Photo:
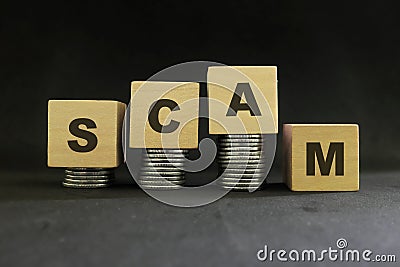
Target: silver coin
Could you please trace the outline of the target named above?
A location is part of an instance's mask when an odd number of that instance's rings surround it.
[[[75,179],[65,178],[64,181],[70,183],[77,183],[75,184],[84,183],[100,183],[100,184],[112,182],[114,180],[112,179]]]
[[[174,165],[168,164],[170,165],[164,164],[160,165],[146,165],[142,166],[142,169],[149,170],[164,170],[164,169],[168,171],[170,170],[179,171],[183,168],[183,165]]]
[[[240,165],[250,165],[261,166],[265,165],[264,161],[258,160],[250,160],[244,159],[240,160],[232,159],[233,160],[225,159],[221,159],[217,161],[221,164],[230,164],[233,166]]]
[[[239,180],[235,178],[226,178],[226,177],[220,181],[222,181],[222,183],[238,183],[242,184],[247,183],[259,183],[263,180],[261,179],[244,178],[239,179]]]
[[[166,170],[148,169],[144,169],[142,168],[140,172],[142,176],[143,175],[152,175],[157,177],[158,176],[164,175],[173,176],[182,177],[186,174],[184,172],[176,169],[174,170]]]
[[[159,177],[149,176],[145,176],[139,181],[145,181],[162,182],[168,181],[173,182],[184,182],[185,180],[185,179],[173,177]]]
[[[263,136],[260,134],[225,134],[227,135],[223,135],[222,138],[260,138]]]
[[[241,174],[249,175],[251,174],[260,175],[264,173],[265,172],[261,169],[253,168],[255,169],[240,169],[230,168],[225,170],[224,174],[229,175],[233,174],[236,175],[243,175]]]
[[[163,176],[156,174],[142,174],[141,177],[142,179],[153,180],[160,180],[164,179],[171,180],[185,180],[184,177],[184,175],[178,176]]]
[[[262,150],[263,144],[255,144],[257,143],[250,144],[246,144],[242,143],[244,144],[219,144],[219,149],[222,150],[229,150],[237,148],[250,148],[255,149]]]
[[[260,155],[260,157],[263,153],[264,152],[258,149],[252,149],[244,148],[246,149],[241,148],[243,149],[229,149],[220,150],[219,155],[223,155],[221,156],[228,155],[234,155],[251,156]]]
[[[168,177],[172,178],[175,177],[179,178],[184,179],[185,175],[184,173],[180,172],[165,172],[158,171],[160,172],[154,171],[143,171],[141,174],[144,176],[164,177]]]
[[[243,185],[247,184],[248,185],[255,185],[255,186],[260,184],[260,180],[241,180],[237,181],[235,180],[224,180],[223,179],[222,184],[227,185],[235,185],[233,184]]]
[[[146,167],[148,168],[142,168],[140,173],[144,174],[148,174],[153,173],[159,175],[159,174],[174,175],[184,175],[184,172],[179,169],[173,168],[170,169],[166,168],[150,168]]]
[[[184,159],[186,157],[180,154],[143,154],[144,156],[144,158],[163,158],[161,157],[169,158],[167,157],[176,158],[180,158]]]
[[[185,183],[184,171],[179,168],[184,168],[184,163],[186,159],[185,156],[188,152],[188,150],[178,149],[147,149],[143,154],[143,161],[138,182],[144,189],[164,190],[180,188],[176,185],[181,185]]]
[[[177,182],[185,182],[185,179],[180,178],[168,177],[160,177],[144,176],[143,178],[139,180],[140,182],[143,181],[149,181],[163,183],[167,181],[176,183]]]
[[[262,182],[265,175],[265,164],[266,160],[263,148],[265,143],[261,135],[233,135],[229,136],[225,136],[219,139],[219,144],[218,161],[222,175],[222,179],[221,183],[223,187],[235,190],[241,190],[242,188],[251,189],[249,188],[257,189]]]
[[[244,147],[240,146],[234,147],[230,146],[232,147],[226,147],[223,149],[221,150],[226,152],[233,151],[261,151],[259,147],[255,147],[243,146]]]
[[[140,184],[153,185],[171,185],[169,184],[177,185],[181,185],[185,182],[183,181],[163,181],[147,180],[142,180],[141,179]]]
[[[160,170],[152,168],[153,169],[142,169],[140,173],[143,175],[153,175],[158,176],[162,175],[177,176],[184,176],[184,173],[181,171],[176,169],[166,170],[167,169]]]
[[[159,159],[168,160],[176,160],[174,161],[178,160],[183,161],[186,159],[183,157],[171,155],[167,156],[163,155],[155,156],[157,155],[153,155],[150,157],[146,157],[142,159],[146,160],[150,160],[151,161]]]
[[[231,138],[229,139],[220,139],[219,138],[218,143],[264,143],[267,142],[263,139],[252,139],[242,138],[244,139],[238,138]]]
[[[141,169],[141,171],[150,172],[181,172],[183,171],[179,168],[172,166],[156,166],[158,167],[152,166],[143,166]]]
[[[232,169],[248,169],[252,170],[257,169],[261,170],[265,169],[265,167],[266,165],[262,163],[248,163],[245,161],[244,161],[240,163],[238,162],[233,162],[227,163],[223,162],[219,162],[219,165],[225,169],[227,169],[227,168],[231,170]]]
[[[264,144],[265,142],[264,140],[260,139],[242,139],[244,140],[236,139],[222,139],[221,141],[220,139],[218,143],[220,144],[224,143],[222,144]]]
[[[93,168],[77,167],[71,167],[73,168],[68,168],[65,170],[72,171],[95,171],[93,172],[100,171],[111,171],[114,169],[104,168]]]
[[[219,160],[218,158],[218,163],[221,164],[227,164],[232,163],[232,165],[237,165],[235,164],[242,165],[260,165],[265,164],[265,160],[251,159],[231,159],[231,160],[227,158],[220,158]]]
[[[219,162],[220,166],[224,168],[235,169],[265,169],[265,166],[267,165],[260,163],[246,163],[245,161],[241,163],[229,162],[231,163]]]
[[[260,185],[260,183],[258,182],[248,182],[244,183],[238,182],[239,183],[231,182],[225,182],[224,181],[223,186],[252,186],[256,187]]]
[[[252,168],[243,168],[242,170],[233,168],[224,168],[219,172],[225,176],[233,177],[231,176],[234,175],[250,175],[252,174],[257,175],[259,176],[264,174],[265,173],[264,169]]]
[[[66,178],[75,179],[83,180],[84,179],[91,179],[95,180],[102,179],[108,179],[112,176],[106,175],[95,175],[97,176],[89,175],[79,175],[79,176],[67,174],[65,176]]]
[[[237,172],[240,172],[241,170],[256,171],[254,170],[263,171],[267,168],[258,165],[254,165],[238,164],[231,164],[233,165],[227,164],[220,164],[220,167],[225,170],[230,172],[234,170]]]
[[[235,181],[250,182],[258,182],[263,180],[259,177],[246,176],[244,177],[238,177],[230,176],[232,177],[226,176],[225,176],[220,180],[222,181],[226,181],[231,182]]]
[[[222,186],[224,189],[237,191],[241,191],[256,190],[260,188],[258,187],[251,187],[245,186],[241,187],[237,186]]]
[[[66,187],[73,188],[101,188],[110,186],[113,182],[115,177],[114,176],[114,169],[106,168],[91,168],[75,167],[73,168],[67,168],[65,171],[65,176],[62,185]]]
[[[219,158],[224,159],[236,158],[238,159],[242,158],[243,159],[254,157],[255,157],[259,158],[263,156],[262,152],[256,151],[258,152],[249,153],[245,153],[242,151],[237,151],[235,152],[220,152],[218,156]]]
[[[264,154],[263,151],[264,150],[256,149],[240,148],[239,150],[235,149],[220,149],[218,154],[219,156],[223,156],[227,155],[228,156],[232,155],[235,156],[260,156]]]
[[[222,138],[218,140],[220,141],[218,142],[241,142],[239,143],[244,142],[261,142],[266,141],[262,138]]]
[[[160,164],[160,163],[172,165],[179,164],[184,164],[184,161],[182,160],[165,159],[143,159],[143,164]]]
[[[249,173],[243,173],[241,174],[237,173],[233,173],[225,172],[224,174],[223,172],[223,177],[230,178],[250,178],[255,179],[262,178],[266,175],[264,175],[261,173],[253,173],[255,174]]]
[[[87,184],[80,184],[72,183],[64,181],[62,184],[63,184],[63,186],[71,188],[100,188],[109,187],[110,185],[110,183],[105,183]]]
[[[253,188],[257,188],[261,185],[259,183],[255,184],[250,184],[252,185],[246,184],[236,184],[234,183],[230,184],[226,184],[223,183],[219,185],[221,186],[233,188],[245,187],[247,188],[251,187]]]
[[[172,180],[185,180],[184,176],[183,175],[181,176],[172,175],[170,176],[167,175],[163,176],[155,174],[142,174],[141,180],[145,179],[148,180],[159,180],[163,179]]]
[[[147,149],[147,151],[143,153],[152,154],[165,154],[163,155],[170,154],[178,154],[183,155],[188,153],[188,151],[186,150],[173,149],[169,150],[150,149]]]
[[[152,180],[141,180],[140,183],[143,184],[158,185],[156,184],[163,185],[169,185],[171,183],[177,185],[179,184],[180,185],[184,183],[184,181],[182,180],[172,181],[168,181]]]
[[[108,175],[113,174],[113,171],[80,171],[75,171],[66,169],[65,172],[67,174],[79,176],[80,175],[84,175],[95,176],[100,175],[100,176],[104,175]]]
[[[221,151],[218,156],[223,159],[235,158],[235,156],[238,160],[240,158],[244,159],[253,157],[257,157],[258,158],[263,157],[263,155],[262,153],[258,151],[250,153],[242,152],[244,151],[229,152],[225,152]]]
[[[247,144],[219,144],[219,150],[225,151],[226,150],[230,150],[240,148],[250,148],[254,150],[258,149],[259,150],[263,150],[263,145],[261,144],[251,144],[253,145]]]
[[[250,177],[252,176],[244,177],[229,177],[225,176],[220,180],[223,181],[230,181],[228,182],[236,181],[251,182],[260,181],[263,180],[259,177]]]
[[[149,185],[142,185],[141,184],[142,188],[149,190],[169,190],[178,189],[181,187],[176,185],[174,186],[170,185],[172,186],[166,185],[168,186],[160,185],[153,185],[155,186]]]
[[[253,165],[258,166],[256,165],[261,165],[265,164],[265,162],[264,160],[250,159],[230,159],[232,160],[226,159],[218,159],[218,163],[221,164],[227,164],[231,163],[233,165]]]
[[[225,159],[220,158],[222,159],[218,159],[218,162],[222,164],[226,164],[230,163],[235,164],[246,164],[250,165],[265,164],[265,162],[264,160],[256,159],[250,159],[246,158],[238,159],[235,158],[231,159],[223,158]]]
[[[258,164],[254,164],[236,163],[230,163],[232,164],[226,163],[220,163],[220,167],[224,168],[222,169],[227,169],[231,170],[235,169],[236,170],[240,169],[257,170],[266,170],[265,165]]]
[[[242,153],[241,153],[237,155],[221,155],[220,153],[219,158],[221,160],[230,160],[228,159],[237,160],[265,160],[266,158],[265,156],[261,154],[245,155]]]
[[[251,140],[263,140],[265,139],[261,136],[260,135],[250,136],[249,135],[247,136],[233,135],[235,136],[225,136],[219,139],[219,141],[226,140],[240,140],[244,141]]]
[[[158,166],[162,167],[163,166],[167,167],[174,166],[182,166],[185,164],[182,162],[177,162],[173,163],[167,162],[149,162],[145,161],[147,162],[143,162],[143,166],[155,166],[159,167]]]

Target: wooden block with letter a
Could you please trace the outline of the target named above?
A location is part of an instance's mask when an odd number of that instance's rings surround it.
[[[273,66],[214,66],[209,67],[207,77],[209,104],[209,126],[211,134],[274,134],[278,133],[278,110],[277,87],[277,67]]]
[[[296,191],[359,191],[359,130],[357,124],[285,124],[283,128],[283,145],[284,175],[286,183],[291,190]]]
[[[48,105],[48,167],[73,167],[96,168],[112,168],[116,167],[122,162],[121,133],[123,120],[125,113],[126,105],[120,102],[112,101],[78,100],[49,100]]]

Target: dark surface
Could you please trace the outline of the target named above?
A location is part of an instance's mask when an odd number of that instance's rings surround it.
[[[362,173],[360,192],[324,193],[298,193],[289,191],[284,184],[270,184],[263,190],[253,194],[243,193],[231,193],[219,201],[200,208],[177,208],[168,206],[152,199],[133,184],[119,184],[112,188],[95,190],[79,190],[67,189],[60,186],[62,170],[41,173],[2,172],[0,182],[0,266],[214,266],[229,266],[272,265],[267,262],[261,263],[256,260],[256,252],[266,244],[274,249],[326,249],[331,245],[334,249],[337,238],[346,238],[350,248],[369,249],[380,254],[396,254],[399,262],[400,240],[400,172],[380,172]],[[123,173],[118,176],[120,182],[129,182]]]

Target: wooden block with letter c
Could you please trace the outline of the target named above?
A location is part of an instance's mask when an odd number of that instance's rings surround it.
[[[122,154],[121,133],[123,120],[126,108],[125,104],[117,101],[95,100],[49,100],[48,105],[48,167],[73,167],[96,168],[111,168],[118,167],[123,160]]]
[[[130,105],[130,139],[129,143],[131,148],[170,148],[189,149],[198,147],[198,127],[199,105],[199,84],[192,82],[169,82],[147,81],[135,81],[130,84],[132,92]]]

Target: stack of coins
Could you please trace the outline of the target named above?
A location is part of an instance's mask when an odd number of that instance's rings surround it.
[[[226,189],[241,190],[256,190],[265,177],[265,155],[263,151],[263,146],[264,142],[261,134],[233,134],[231,135],[224,135],[219,138],[219,145],[218,160],[220,168],[221,180],[221,186]]]
[[[183,169],[184,166],[185,156],[188,152],[187,150],[177,149],[145,149],[143,155],[142,166],[138,183],[143,189],[164,190],[177,189],[185,183],[185,173]]]
[[[113,183],[115,175],[114,174],[114,169],[102,168],[67,168],[65,171],[65,177],[63,182],[63,186],[73,188],[101,188],[110,186]]]

